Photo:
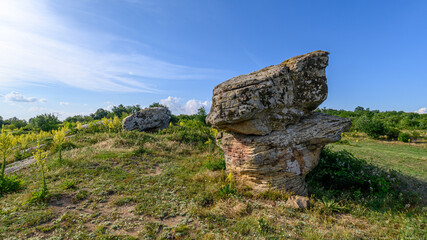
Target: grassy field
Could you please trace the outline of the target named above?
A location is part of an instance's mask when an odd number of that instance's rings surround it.
[[[204,142],[204,134],[194,135],[179,130],[162,134],[136,133],[99,133],[89,134],[79,133],[69,140],[68,148],[63,153],[63,161],[58,163],[56,153],[52,152],[48,159],[47,183],[51,196],[48,201],[39,203],[26,203],[40,187],[40,172],[35,165],[21,171],[19,176],[24,182],[23,190],[0,197],[0,239],[426,239],[426,219],[425,206],[413,199],[408,201],[402,194],[378,196],[374,195],[351,195],[339,197],[333,191],[314,186],[317,195],[312,197],[313,207],[304,211],[283,206],[290,193],[271,190],[261,193],[254,193],[242,183],[231,181],[223,167],[223,159],[218,148]],[[345,149],[374,163],[399,170],[403,173],[423,180],[426,176],[426,144],[400,144],[381,142],[360,138],[358,142],[349,138],[347,144],[333,144],[333,150]]]
[[[420,138],[410,143],[405,143],[398,141],[375,140],[368,138],[359,132],[358,137],[344,136],[341,141],[330,145],[334,150],[346,150],[350,152],[356,157],[365,159],[369,162],[388,169],[393,169],[399,171],[403,174],[414,177],[427,182],[427,140]]]

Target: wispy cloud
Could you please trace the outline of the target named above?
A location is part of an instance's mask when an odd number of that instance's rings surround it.
[[[155,85],[147,83],[160,79],[172,80],[187,79],[207,79],[217,76],[220,72],[210,69],[198,68],[175,64],[138,53],[126,54],[118,54],[108,47],[114,42],[124,40],[107,34],[87,32],[83,30],[75,30],[70,22],[54,13],[49,6],[49,1],[43,0],[34,1],[30,0],[5,0],[0,2],[0,86],[37,85],[64,84],[74,87],[88,90],[99,91],[132,92],[159,92]]]
[[[62,101],[58,104],[63,105],[69,105],[69,102],[62,102]]]
[[[204,109],[208,111],[209,111],[211,102],[209,101],[202,101],[194,99],[188,100],[185,104],[181,104],[181,99],[177,97],[175,97],[169,96],[168,98],[160,100],[160,104],[167,106],[173,113],[178,114],[193,114],[197,113],[198,109],[202,107],[206,108]]]
[[[48,102],[47,101],[47,99],[46,98],[43,98],[39,99],[39,102],[44,103]]]
[[[36,102],[37,100],[37,98],[33,97],[26,97],[23,95],[17,92],[13,92],[13,91],[4,96],[6,102]]]

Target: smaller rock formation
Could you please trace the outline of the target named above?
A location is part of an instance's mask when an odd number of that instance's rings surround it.
[[[278,65],[268,67],[252,73],[235,77],[220,84],[214,88],[213,93],[211,110],[207,117],[207,122],[214,127],[225,130],[221,138],[221,146],[225,155],[227,169],[233,171],[237,178],[249,185],[255,190],[265,190],[269,188],[284,189],[299,195],[307,195],[307,188],[304,181],[305,177],[318,163],[321,150],[325,145],[340,140],[340,134],[351,126],[351,120],[320,113],[312,113],[327,97],[327,89],[325,69],[328,64],[328,52],[322,51],[316,51],[307,54],[291,58]]]
[[[285,205],[287,207],[297,209],[306,209],[310,208],[310,199],[306,197],[300,196],[293,196],[289,197]]]
[[[129,131],[135,130],[142,131],[157,131],[168,127],[169,123],[171,119],[171,113],[168,108],[162,107],[154,107],[148,108],[143,109],[138,112],[127,117],[123,119],[122,126],[123,129]]]

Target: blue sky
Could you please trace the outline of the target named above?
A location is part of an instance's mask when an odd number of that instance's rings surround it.
[[[75,114],[89,114],[99,108],[107,109],[119,104],[147,106],[154,102],[161,102],[169,106],[175,114],[183,113],[192,114],[201,106],[210,107],[213,87],[229,78],[275,64],[294,56],[317,50],[330,51],[330,64],[327,70],[329,93],[328,98],[320,107],[353,110],[357,105],[385,111],[395,110],[427,112],[427,1],[240,1],[234,0],[212,1],[80,0],[1,0],[0,5],[0,116],[7,118],[15,116],[26,119],[44,113],[57,113],[61,119]]]

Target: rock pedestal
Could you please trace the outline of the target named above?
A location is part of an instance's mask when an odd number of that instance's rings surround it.
[[[206,121],[214,127],[225,130],[221,138],[222,148],[226,158],[226,167],[235,173],[236,177],[257,190],[265,190],[269,188],[284,189],[299,195],[307,195],[307,190],[304,180],[307,173],[317,166],[321,150],[325,145],[340,140],[340,134],[351,127],[351,120],[320,113],[311,113],[327,98],[327,89],[325,69],[328,64],[328,52],[320,51],[310,53],[292,58],[278,65],[267,67],[258,71],[245,75],[238,76],[220,84],[214,88],[211,109]]]

